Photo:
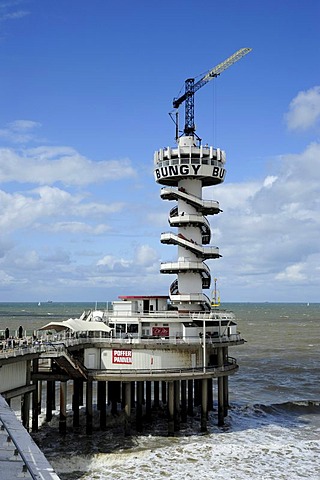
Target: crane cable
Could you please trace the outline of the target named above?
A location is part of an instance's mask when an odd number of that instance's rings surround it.
[[[219,82],[212,82],[212,132],[212,145],[215,147],[217,140],[217,90],[216,92],[217,86],[215,85]]]

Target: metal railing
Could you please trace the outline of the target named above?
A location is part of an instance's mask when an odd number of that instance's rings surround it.
[[[0,426],[1,430],[6,432],[8,447],[12,441],[14,448],[13,454],[16,459],[21,458],[22,467],[20,476],[24,477],[27,472],[33,480],[59,480],[58,476],[54,471],[52,467],[47,460],[44,455],[30,437],[28,433],[16,417],[13,411],[12,412],[4,399],[0,394]]]
[[[238,369],[238,365],[236,359],[232,357],[228,357],[224,364],[220,366],[218,365],[203,366],[190,368],[168,368],[156,369],[152,368],[144,369],[137,369],[133,368],[127,369],[91,369],[90,373],[97,377],[105,375],[112,376],[114,375],[121,378],[121,377],[130,375],[135,376],[139,376],[150,375],[155,377],[161,375],[172,376],[179,375],[184,376],[194,375],[196,376],[201,374],[214,375],[221,373]]]
[[[143,336],[140,337],[133,335],[127,339],[123,336],[102,337],[98,336],[88,336],[74,337],[61,334],[53,335],[50,339],[46,337],[44,341],[35,345],[30,345],[23,347],[18,346],[16,347],[0,351],[0,360],[15,357],[28,355],[62,351],[67,353],[67,347],[79,345],[100,343],[108,345],[115,344],[120,344],[163,345],[186,345],[203,344],[203,340],[202,336],[189,336],[181,337],[175,336],[165,337]],[[229,336],[225,335],[215,336],[210,336],[206,337],[206,344],[217,344],[242,341],[241,334],[232,334]]]

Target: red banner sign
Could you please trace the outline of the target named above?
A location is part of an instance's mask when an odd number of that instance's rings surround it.
[[[162,327],[154,326],[156,327],[152,327],[152,334],[153,336],[164,337],[168,337],[169,335],[169,327]]]
[[[112,352],[112,363],[117,364],[132,364],[132,350],[126,350],[128,349],[123,350],[113,349]]]

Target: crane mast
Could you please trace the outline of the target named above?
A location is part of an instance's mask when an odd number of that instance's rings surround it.
[[[173,100],[173,108],[178,109],[181,104],[185,101],[185,125],[183,134],[187,136],[194,135],[196,130],[194,120],[194,93],[214,78],[220,75],[224,71],[251,51],[251,48],[242,48],[212,69],[198,81],[195,83],[195,78],[190,78],[185,81],[185,93],[179,97]]]

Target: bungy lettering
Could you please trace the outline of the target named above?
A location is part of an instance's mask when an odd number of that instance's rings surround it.
[[[155,170],[155,175],[157,179],[165,178],[166,177],[182,176],[193,175],[191,176],[204,175],[201,171],[201,165],[171,165],[169,166],[164,166]],[[214,165],[211,176],[218,178],[223,179],[225,175],[225,169]]]

